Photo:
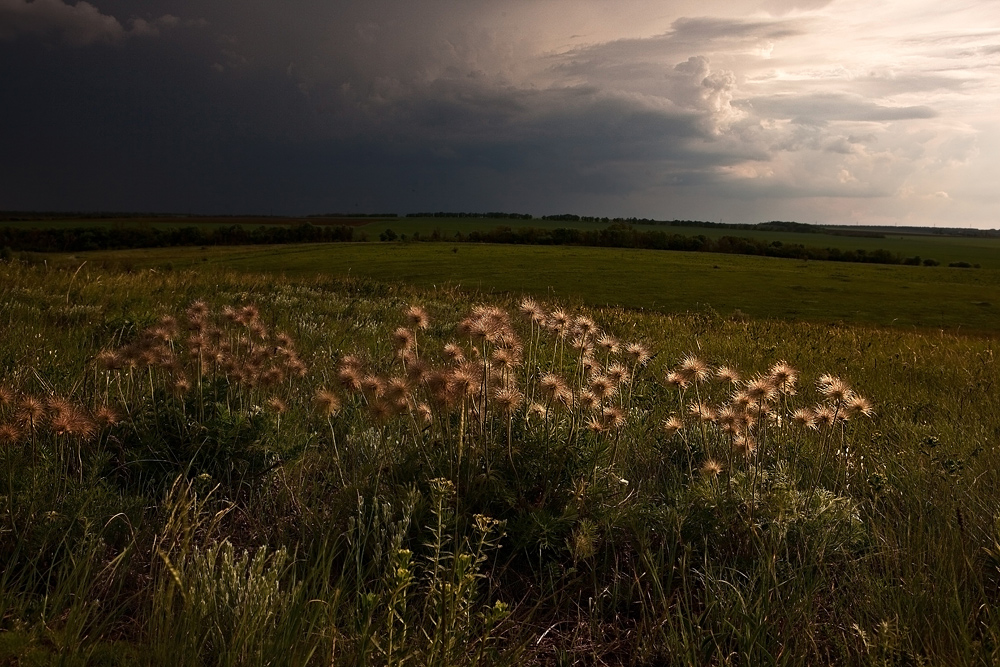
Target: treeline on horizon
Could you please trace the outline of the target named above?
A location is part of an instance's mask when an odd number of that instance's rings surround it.
[[[518,245],[548,245],[604,247],[752,255],[807,260],[936,266],[940,263],[931,258],[905,257],[885,249],[876,250],[827,248],[733,236],[710,238],[703,235],[688,236],[657,230],[639,230],[628,224],[616,223],[605,228],[592,230],[569,228],[546,229],[529,227],[515,229],[502,225],[491,230],[449,234],[436,230],[429,234],[398,235],[389,228],[380,234],[379,241],[492,243]],[[1,259],[11,259],[14,251],[41,252],[76,252],[183,246],[219,246],[371,241],[367,232],[351,226],[318,226],[306,222],[298,225],[245,228],[239,225],[209,228],[191,227],[164,229],[144,227],[17,228],[0,226]],[[953,262],[949,266],[969,268],[974,265],[965,262]]]

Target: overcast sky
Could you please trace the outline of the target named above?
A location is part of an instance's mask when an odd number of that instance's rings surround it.
[[[506,211],[756,222],[775,219],[827,223],[1000,227],[1000,3],[996,0],[313,0],[0,0],[0,209],[292,214],[333,212]]]

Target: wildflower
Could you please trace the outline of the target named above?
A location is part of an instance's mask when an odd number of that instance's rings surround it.
[[[603,375],[594,376],[590,381],[589,386],[590,391],[602,401],[606,401],[616,393],[616,387],[614,381],[608,377]]]
[[[751,399],[759,404],[769,402],[775,398],[777,394],[777,389],[769,378],[765,377],[758,377],[746,383],[746,392],[750,399]]]
[[[818,406],[813,412],[814,421],[817,427],[829,427],[834,423],[836,414],[833,409],[828,406]]]
[[[14,401],[14,395],[13,391],[4,385],[0,385],[0,407],[4,407],[12,405]]]
[[[377,376],[369,374],[361,378],[360,383],[360,389],[368,398],[378,398],[384,395],[385,391],[385,384],[383,380]]]
[[[722,366],[717,368],[715,373],[717,378],[721,381],[728,382],[733,385],[741,381],[740,374],[734,369],[728,366]]]
[[[580,408],[581,410],[588,411],[596,409],[600,405],[601,401],[594,393],[588,390],[585,390],[580,392],[576,399],[576,403]]]
[[[527,318],[537,322],[538,318],[542,316],[542,310],[537,302],[530,298],[526,298],[521,301],[520,310]]]
[[[710,377],[711,373],[710,367],[703,361],[699,358],[693,355],[687,355],[680,363],[676,372],[688,382],[702,383]]]
[[[601,368],[600,364],[589,354],[584,354],[581,358],[580,363],[585,373],[590,374],[600,373]]]
[[[122,368],[123,360],[119,353],[111,350],[102,350],[96,357],[97,364],[107,370],[116,370]]]
[[[457,364],[465,361],[465,356],[461,347],[454,343],[449,343],[444,346],[443,350],[446,357],[451,361]]]
[[[794,411],[792,415],[792,423],[799,427],[808,428],[817,428],[815,416],[812,410],[808,408],[799,408]]]
[[[860,414],[866,416],[871,416],[874,411],[872,406],[868,399],[856,394],[853,394],[849,397],[845,406],[845,411],[852,415]]]
[[[523,349],[519,346],[515,345],[507,347],[497,347],[493,352],[493,361],[500,366],[507,370],[511,370],[521,365],[523,358]]]
[[[433,413],[431,407],[426,403],[420,403],[415,408],[416,413],[425,424],[431,424],[433,421]]]
[[[577,317],[573,323],[573,330],[576,335],[586,340],[597,333],[597,328],[595,322],[590,318],[582,315]]]
[[[626,346],[626,355],[632,360],[635,365],[644,366],[650,359],[650,353],[647,347],[640,343],[631,343]]]
[[[314,399],[314,403],[318,412],[324,416],[331,416],[337,413],[341,407],[341,402],[338,396],[330,390],[324,389],[319,389],[316,393]]]
[[[616,338],[608,334],[602,334],[597,340],[597,346],[604,350],[607,354],[616,354],[620,348],[620,343]]]
[[[661,427],[669,437],[675,434],[683,428],[683,422],[676,416],[671,416],[661,422]]]
[[[409,356],[406,360],[406,373],[408,380],[414,383],[420,383],[424,381],[429,371],[429,366],[421,360]]]
[[[408,350],[413,347],[415,340],[415,336],[412,331],[404,327],[399,327],[394,332],[392,336],[393,344],[397,350]]]
[[[732,406],[725,406],[719,410],[716,416],[719,423],[725,433],[734,436],[742,432],[747,426],[748,419],[746,414],[736,409]]]
[[[270,398],[267,403],[268,407],[279,414],[284,414],[288,409],[287,403],[280,398],[275,396]]]
[[[191,389],[191,384],[186,377],[182,375],[174,379],[170,386],[171,391],[175,396],[180,397]]]
[[[721,464],[713,459],[707,459],[702,465],[700,469],[702,476],[708,479],[714,479],[721,473],[723,469]]]
[[[341,365],[341,367],[337,372],[338,379],[343,387],[349,391],[357,391],[361,390],[362,384],[362,376],[358,367]]]
[[[558,376],[552,373],[545,373],[539,381],[542,394],[549,402],[565,400],[565,395],[570,393],[566,383]]]
[[[667,374],[666,379],[667,384],[668,384],[679,389],[686,389],[690,384],[688,380],[678,372],[673,372],[673,371]]]
[[[425,310],[418,306],[411,306],[406,313],[406,317],[411,326],[421,329],[427,329],[429,326],[429,317]]]
[[[100,406],[94,413],[94,419],[99,426],[103,428],[114,426],[120,421],[120,415],[115,409],[109,406]]]
[[[628,384],[631,379],[631,376],[627,368],[623,365],[619,363],[614,363],[607,368],[605,375],[617,385]]]
[[[689,406],[689,412],[701,422],[714,422],[716,419],[716,414],[712,407],[703,402],[692,402]]]
[[[852,393],[848,384],[839,378],[826,376],[828,380],[818,384],[819,391],[834,403],[843,403],[850,397]]]
[[[625,416],[621,409],[614,407],[605,407],[602,412],[601,417],[606,427],[610,430],[616,430],[622,428],[625,423]]]
[[[548,415],[548,411],[546,407],[538,403],[532,403],[528,408],[526,415],[530,418],[545,419]]]
[[[768,378],[778,391],[787,395],[793,395],[795,392],[795,386],[797,382],[799,374],[797,370],[784,361],[780,361],[770,368]]]
[[[549,319],[549,328],[556,332],[561,336],[565,336],[569,331],[571,320],[568,314],[559,308],[550,314]]]
[[[13,423],[0,424],[0,444],[7,446],[10,446],[16,444],[22,436],[20,429]]]
[[[410,389],[408,382],[404,378],[394,377],[389,380],[386,385],[385,394],[388,400],[397,402],[404,401],[409,397]]]
[[[44,420],[46,413],[46,409],[44,403],[38,398],[31,396],[26,396],[21,399],[16,413],[16,417],[19,423],[31,429],[35,428]]]
[[[191,303],[186,312],[188,319],[193,322],[202,320],[208,316],[209,310],[207,303],[204,301],[199,299]]]
[[[750,458],[756,451],[758,445],[754,438],[746,434],[735,436],[733,443],[734,448],[745,456]]]
[[[480,384],[480,378],[473,368],[468,365],[464,365],[452,373],[450,378],[449,385],[450,389],[458,396],[469,395],[476,393]]]
[[[517,389],[512,387],[505,387],[495,390],[493,398],[493,405],[506,414],[512,414],[522,404],[524,397],[522,393]]]

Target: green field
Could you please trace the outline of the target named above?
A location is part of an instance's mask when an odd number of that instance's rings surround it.
[[[992,332],[1000,328],[1000,271],[801,261],[734,255],[600,248],[429,243],[356,243],[262,247],[173,248],[102,253],[84,253],[66,261],[117,261],[137,266],[210,267],[273,272],[299,278],[320,274],[356,276],[423,286],[454,285],[482,293],[530,294],[598,306],[613,305],[664,312],[698,312],[710,309],[728,317],[737,311],[750,316],[821,322],[844,322],[968,331]]]
[[[1000,361],[997,337],[903,328],[712,314],[688,295],[715,293],[745,312],[781,307],[796,291],[767,296],[785,283],[839,288],[823,297],[880,317],[879,309],[906,312],[948,296],[935,290],[934,276],[951,291],[997,288],[973,282],[995,274],[912,267],[879,267],[803,264],[754,258],[590,249],[374,244],[299,247],[165,250],[0,262],[0,599],[0,664],[157,666],[552,665],[991,665],[1000,662],[1000,412],[996,398]],[[617,307],[639,293],[671,312]],[[539,293],[541,303],[533,320],[521,313],[521,292]],[[641,363],[627,352],[631,343],[646,345],[651,358]],[[895,299],[872,283],[900,287]]]

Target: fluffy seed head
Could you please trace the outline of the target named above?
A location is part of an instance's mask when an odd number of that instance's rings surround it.
[[[524,398],[523,394],[517,389],[513,387],[501,387],[494,392],[493,401],[493,405],[505,414],[511,414],[518,409],[523,402]]]
[[[765,377],[758,377],[748,382],[745,390],[750,399],[758,403],[766,403],[777,397],[777,389],[769,378]]]
[[[836,420],[836,414],[834,410],[828,406],[822,405],[813,410],[813,415],[814,421],[817,427],[823,428],[832,426]]]
[[[817,426],[814,413],[810,408],[799,408],[794,411],[792,415],[792,423],[803,428],[816,428]]]
[[[444,346],[443,350],[446,357],[451,361],[455,363],[462,363],[465,359],[464,353],[461,347],[454,343],[449,343]]]
[[[19,442],[22,436],[20,429],[13,423],[4,423],[0,425],[0,445],[7,446],[11,446]]]
[[[369,374],[360,379],[360,389],[368,398],[379,398],[385,394],[385,384],[383,380],[377,376]]]
[[[18,421],[22,424],[30,428],[35,428],[45,418],[46,412],[45,404],[38,398],[31,396],[24,396],[19,403],[16,415]]]
[[[707,479],[715,479],[723,470],[722,465],[717,461],[713,459],[707,459],[700,468],[700,472],[703,477]]]
[[[409,308],[406,313],[406,318],[409,324],[415,328],[424,329],[429,328],[429,316],[423,308],[414,305]]]
[[[741,378],[739,372],[731,367],[727,366],[722,366],[717,368],[715,374],[720,381],[727,382],[731,384],[739,383]]]
[[[827,381],[818,384],[819,391],[834,403],[842,403],[847,401],[850,397],[852,392],[848,384],[839,378],[833,377],[829,377]]]
[[[636,365],[644,366],[650,359],[650,353],[647,347],[641,343],[629,343],[625,349],[627,355],[632,361]]]
[[[697,419],[702,422],[714,422],[716,419],[716,414],[713,408],[704,402],[692,402],[689,406],[689,412]]]
[[[671,436],[675,434],[683,428],[683,422],[676,416],[671,416],[661,422],[661,427],[668,436]]]
[[[687,355],[680,363],[676,372],[689,382],[701,383],[707,380],[711,375],[711,370],[707,363],[693,355]]]
[[[616,393],[617,389],[613,380],[605,375],[597,375],[590,380],[589,387],[590,391],[602,401],[606,401]]]
[[[392,339],[394,347],[398,350],[409,350],[414,345],[415,339],[414,333],[411,330],[404,327],[399,327],[393,332]]]
[[[795,390],[795,386],[798,380],[799,374],[797,370],[784,361],[780,361],[769,368],[768,378],[777,389],[780,392],[784,394],[794,394]]]
[[[94,419],[100,428],[106,428],[116,425],[120,420],[120,415],[113,407],[104,405],[98,408],[94,413]]]
[[[672,371],[667,374],[666,379],[667,384],[678,389],[686,389],[690,384],[689,380],[679,373],[675,371]]]
[[[570,393],[566,383],[559,376],[552,373],[546,373],[541,378],[539,382],[542,394],[548,402],[557,401],[563,401],[566,394]]]
[[[597,346],[603,350],[608,354],[616,354],[620,348],[620,342],[615,337],[608,334],[604,334],[597,338]]]
[[[314,404],[318,413],[327,417],[335,415],[341,409],[341,402],[338,396],[333,392],[324,388],[320,388],[316,393],[314,397]]]
[[[600,406],[601,401],[594,393],[588,390],[585,390],[580,392],[576,398],[576,404],[584,411],[590,411],[595,409]]]
[[[865,397],[853,393],[848,399],[845,406],[845,411],[851,415],[858,415],[871,416],[874,412],[872,405]]]

